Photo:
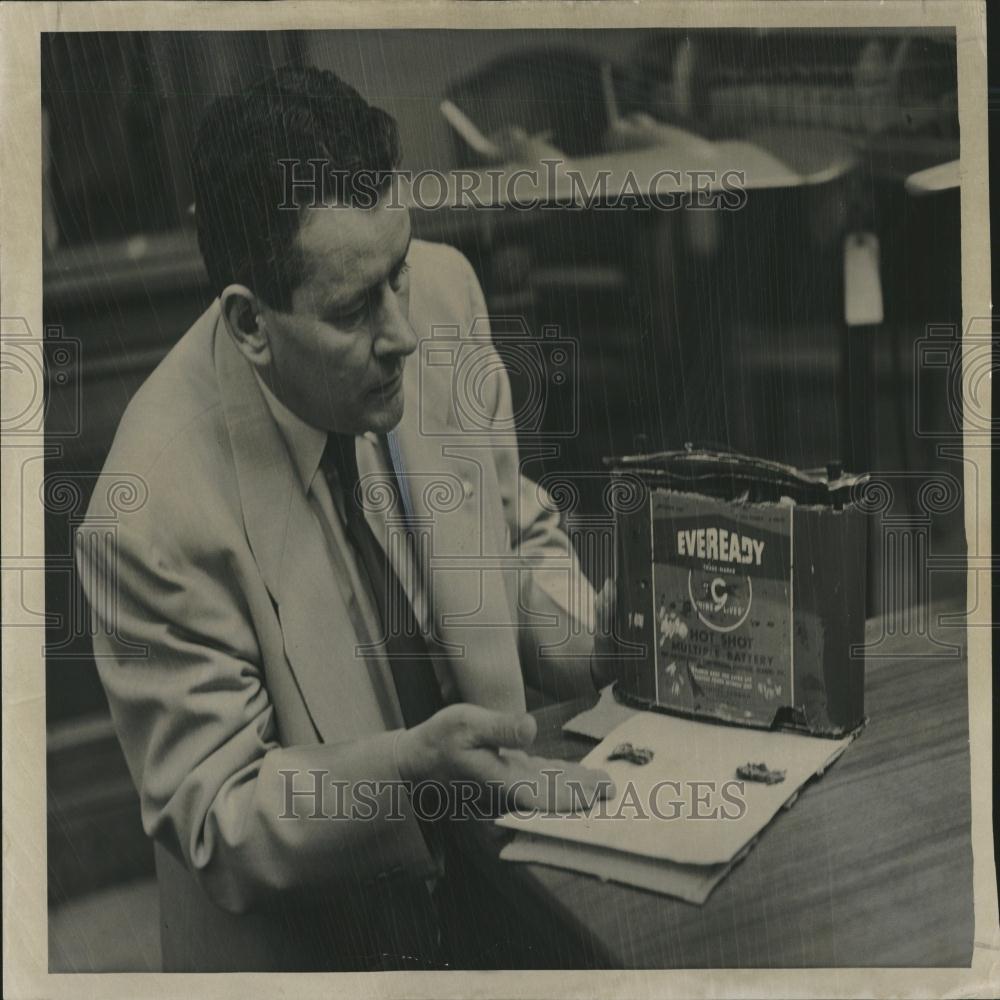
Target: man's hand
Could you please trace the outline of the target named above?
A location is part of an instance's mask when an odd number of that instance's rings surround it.
[[[508,798],[508,805],[519,808],[566,812],[599,798],[614,796],[614,787],[607,773],[572,763],[531,756],[524,751],[533,743],[537,730],[535,720],[528,714],[518,715],[493,711],[469,704],[456,704],[444,708],[419,725],[401,733],[396,749],[400,773],[404,780],[415,782],[432,780],[445,784],[455,781],[470,781],[502,787]]]

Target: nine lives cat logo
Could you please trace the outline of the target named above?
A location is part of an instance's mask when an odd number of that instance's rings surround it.
[[[690,568],[688,574],[688,593],[691,604],[702,623],[717,632],[730,632],[740,628],[750,613],[753,597],[752,577],[746,574],[733,575],[734,567],[761,566],[766,546],[766,540],[718,525],[704,528],[681,529],[676,532],[676,557],[694,557],[702,562],[702,566]]]
[[[688,591],[691,602],[699,619],[703,624],[717,632],[730,632],[736,630],[746,621],[751,609],[753,595],[752,580],[747,576],[733,579],[691,569],[688,575]]]

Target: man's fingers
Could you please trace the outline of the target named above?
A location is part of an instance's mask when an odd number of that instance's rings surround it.
[[[600,798],[613,798],[616,793],[614,782],[605,770],[586,767],[580,764],[567,764],[565,772],[566,780],[578,783],[597,792]]]
[[[601,798],[613,798],[616,793],[613,783],[605,771],[588,768],[576,763],[531,756],[524,751],[535,739],[538,728],[534,718],[526,713],[503,713],[465,704],[461,709],[461,720],[468,749],[464,754],[464,772],[484,783],[495,783],[507,790],[509,804],[521,809],[536,809],[549,812],[569,812],[589,809]]]
[[[555,801],[546,802],[546,807],[558,812],[566,812],[590,809],[598,800],[615,798],[616,791],[613,781],[605,770],[587,768],[577,764],[566,766],[555,786]]]
[[[473,746],[517,749],[527,747],[534,741],[537,731],[537,725],[533,717],[526,713],[505,713],[484,709],[478,709],[471,713],[468,722]]]
[[[514,805],[521,810],[538,810],[544,812],[566,813],[578,811],[588,811],[601,799],[614,798],[616,791],[613,781],[606,772],[563,761],[528,758],[524,766],[525,773],[530,775],[529,779],[520,781],[510,789],[514,792]]]

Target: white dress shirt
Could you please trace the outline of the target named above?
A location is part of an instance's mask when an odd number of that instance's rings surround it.
[[[328,437],[328,433],[309,424],[284,405],[258,376],[257,380],[269,409],[278,427],[311,505],[319,518],[329,542],[342,554],[348,570],[350,587],[357,600],[366,602],[369,615],[377,618],[378,612],[360,575],[355,554],[344,533],[345,516],[343,495],[339,491],[333,495],[319,467]],[[428,588],[423,567],[418,566],[409,545],[389,546],[391,563],[411,603],[416,619],[428,640],[429,622]],[[382,474],[394,473],[398,477],[403,470],[394,467],[383,437],[369,432],[360,436],[364,454],[359,453],[359,467]],[[429,640],[428,645],[438,669],[439,679],[447,689],[450,685],[440,669],[433,645]],[[369,518],[376,537],[385,548],[384,532]]]

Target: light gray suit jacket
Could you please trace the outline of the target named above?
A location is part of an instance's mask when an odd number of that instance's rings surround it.
[[[95,657],[140,801],[145,830],[155,841],[161,889],[164,960],[167,969],[355,968],[392,962],[391,954],[419,948],[427,932],[425,877],[435,866],[407,799],[395,819],[385,794],[371,820],[309,819],[309,804],[295,800],[300,819],[287,819],[289,774],[296,789],[311,787],[314,770],[349,785],[343,799],[324,802],[327,813],[351,811],[351,782],[399,780],[393,745],[402,721],[388,666],[376,650],[358,656],[358,646],[378,639],[373,610],[348,587],[341,533],[329,545],[250,366],[232,344],[215,303],[191,328],[140,389],[125,413],[77,541],[78,567],[93,612]],[[395,435],[414,514],[429,530],[429,584],[437,666],[452,698],[507,710],[525,707],[519,659],[548,644],[561,656],[589,654],[592,595],[546,495],[520,473],[507,378],[489,340],[470,335],[474,319],[487,315],[480,288],[466,259],[448,246],[413,242],[410,319],[419,338],[430,338],[406,364],[406,413]],[[455,367],[465,364],[492,371],[473,399],[455,402]],[[380,453],[366,438],[358,442],[361,475],[382,475]],[[123,475],[138,487],[126,510],[113,498]],[[385,530],[384,514],[374,513],[373,528]]]

